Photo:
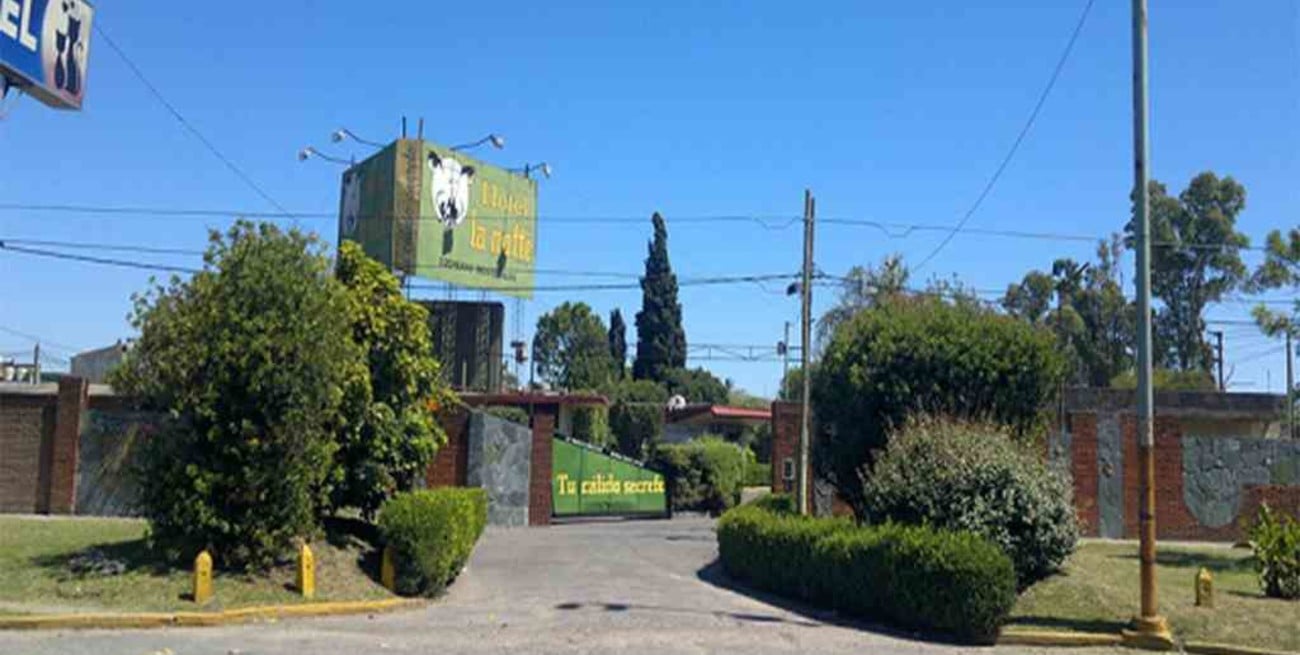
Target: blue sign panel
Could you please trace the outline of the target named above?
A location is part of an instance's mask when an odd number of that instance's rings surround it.
[[[0,72],[10,86],[17,87],[48,105],[59,108],[80,109],[84,97],[94,8],[85,0],[0,0]]]

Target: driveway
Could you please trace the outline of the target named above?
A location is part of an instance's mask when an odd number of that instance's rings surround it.
[[[425,609],[383,615],[290,620],[276,623],[213,628],[177,628],[157,630],[0,633],[0,653],[46,654],[91,653],[107,655],[226,655],[408,653],[657,653],[733,653],[751,655],[770,653],[950,653],[988,650],[932,644],[833,623],[830,615],[792,611],[731,588],[712,563],[717,555],[711,519],[679,518],[668,521],[610,521],[513,530],[488,529],[467,569],[446,596]],[[998,648],[997,655],[1031,651]],[[1065,655],[1068,650],[1050,649],[1052,655]]]

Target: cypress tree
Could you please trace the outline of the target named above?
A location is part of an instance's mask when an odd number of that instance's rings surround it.
[[[620,310],[616,308],[611,312],[608,336],[609,351],[615,365],[616,379],[622,379],[625,373],[627,355],[626,326]]]
[[[678,298],[677,279],[671,268],[668,255],[666,225],[661,215],[656,212],[652,218],[654,232],[645,262],[645,274],[641,279],[643,294],[642,307],[635,317],[638,336],[636,357],[633,368],[633,378],[663,382],[668,370],[685,366],[686,340],[682,322],[682,310]]]

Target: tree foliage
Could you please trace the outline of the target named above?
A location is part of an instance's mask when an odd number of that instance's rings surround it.
[[[614,375],[615,364],[610,356],[607,332],[602,320],[585,302],[565,302],[539,318],[534,339],[534,356],[537,375],[554,386],[571,390],[603,388]]]
[[[616,308],[611,312],[608,336],[609,351],[614,366],[616,379],[621,379],[625,377],[628,348],[626,338],[626,325],[620,310]]]
[[[611,401],[609,412],[609,428],[620,452],[632,458],[642,458],[651,452],[651,448],[658,442],[663,432],[665,405],[668,396],[664,387],[649,380],[623,380],[609,388],[607,395]]]
[[[817,344],[825,344],[834,333],[837,327],[861,311],[884,301],[906,295],[910,273],[900,254],[891,254],[885,258],[879,266],[853,266],[839,283],[840,287],[836,304],[818,319],[816,329]]]
[[[664,385],[668,395],[681,395],[689,403],[716,404],[726,404],[729,398],[730,390],[727,383],[719,379],[706,369],[697,367],[692,369],[681,368],[668,370],[665,375]]]
[[[637,337],[637,350],[633,368],[633,377],[638,380],[645,379],[662,382],[668,370],[684,367],[686,359],[686,339],[682,321],[682,308],[678,300],[678,283],[669,261],[666,226],[663,217],[656,212],[652,217],[653,237],[648,246],[648,255],[645,261],[645,275],[641,278],[642,308],[636,315]]]
[[[913,415],[939,415],[960,418],[977,418],[1007,426],[1016,435],[1030,435],[1041,423],[1043,410],[1054,396],[1065,367],[1050,332],[1011,317],[931,299],[885,302],[862,312],[836,330],[813,374],[813,404],[820,426],[814,444],[818,469],[862,516],[862,479],[876,451],[884,446],[889,432]]]
[[[1150,235],[1155,244],[1151,248],[1151,289],[1162,305],[1154,318],[1153,358],[1155,365],[1184,370],[1211,370],[1214,359],[1210,346],[1204,339],[1205,328],[1204,313],[1206,306],[1234,290],[1246,279],[1247,271],[1241,259],[1238,247],[1249,245],[1247,237],[1236,231],[1236,219],[1245,206],[1245,188],[1230,177],[1219,178],[1213,172],[1202,172],[1192,179],[1186,189],[1175,198],[1168,195],[1164,185],[1154,179],[1150,183]],[[1126,244],[1132,248],[1136,238],[1136,220],[1135,216],[1126,226]]]
[[[136,297],[132,323],[141,332],[134,348],[110,378],[113,385],[150,409],[167,413],[172,420],[165,433],[147,443],[140,476],[142,505],[153,543],[172,559],[186,561],[208,547],[219,564],[231,567],[263,567],[289,552],[295,538],[310,536],[316,530],[316,513],[327,497],[344,392],[366,373],[363,351],[353,341],[345,288],[330,276],[330,263],[314,236],[241,221],[224,234],[212,233],[203,270],[184,282],[177,278]]]
[[[404,298],[398,281],[382,264],[368,257],[357,243],[345,240],[340,247],[335,273],[346,289],[347,314],[351,318],[353,339],[366,354],[367,374],[351,379],[337,455],[341,478],[330,496],[334,507],[357,507],[369,518],[394,492],[411,490],[445,437],[432,411],[448,403],[452,393],[441,379],[439,362],[432,355],[427,309]]]
[[[1052,330],[1066,359],[1069,383],[1082,386],[1104,387],[1116,376],[1133,366],[1135,308],[1124,296],[1118,270],[1118,259],[1121,252],[1120,241],[1116,238],[1098,245],[1098,262],[1080,264],[1071,259],[1056,259],[1050,273],[1032,270],[1017,284],[1010,285],[1002,301],[1003,308],[1011,315]]]

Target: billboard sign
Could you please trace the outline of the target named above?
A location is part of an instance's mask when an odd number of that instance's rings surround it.
[[[626,458],[613,456],[583,442],[554,437],[552,444],[552,492],[553,514],[557,516],[631,514],[665,515],[668,510],[664,478],[660,474]]]
[[[473,289],[491,290],[515,297],[531,298],[536,254],[537,181],[482,162],[448,148],[418,140],[402,139],[344,172],[340,206],[339,237],[359,242],[368,254],[396,270]]]
[[[84,98],[94,9],[86,0],[0,0],[0,73],[13,85],[51,107],[67,109],[80,109]]]

